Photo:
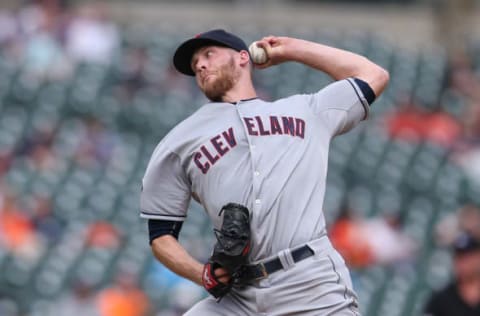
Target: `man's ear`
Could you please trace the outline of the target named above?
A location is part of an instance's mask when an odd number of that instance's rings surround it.
[[[250,62],[250,56],[248,52],[249,51],[243,50],[239,52],[240,54],[240,62],[242,66],[248,66]]]

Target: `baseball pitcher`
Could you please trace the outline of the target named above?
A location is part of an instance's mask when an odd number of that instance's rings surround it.
[[[153,153],[144,177],[141,198],[141,217],[147,218],[153,254],[159,261],[174,272],[204,287],[211,295],[191,308],[185,315],[359,315],[357,300],[345,262],[328,241],[322,208],[325,191],[329,145],[334,136],[347,132],[368,116],[370,106],[386,87],[390,76],[386,71],[366,58],[350,52],[297,38],[268,36],[257,41],[250,51],[242,39],[232,34],[218,29],[202,33],[182,43],[175,52],[173,62],[178,72],[194,77],[198,86],[210,101],[174,128],[158,145]],[[297,62],[332,76],[334,82],[312,94],[298,94],[274,101],[259,99],[251,79],[253,69],[264,69],[284,62]],[[217,241],[208,262],[197,262],[177,241],[191,198],[202,204],[212,221]]]

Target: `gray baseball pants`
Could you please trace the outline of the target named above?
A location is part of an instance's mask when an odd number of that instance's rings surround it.
[[[283,270],[276,271],[264,279],[257,281],[242,289],[234,289],[218,303],[213,297],[209,297],[195,304],[184,316],[288,316],[292,315],[313,316],[360,316],[357,296],[353,290],[350,275],[343,259],[332,246],[328,238],[324,236],[306,244],[314,251],[314,255],[301,261],[294,263],[289,250],[281,251],[278,255],[282,262]]]

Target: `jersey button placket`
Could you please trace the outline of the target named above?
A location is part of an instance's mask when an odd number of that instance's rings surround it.
[[[252,153],[252,163],[253,175],[252,179],[253,185],[253,191],[255,200],[254,201],[254,208],[258,211],[261,207],[261,199],[259,195],[259,191],[260,183],[259,184],[260,178],[260,173],[257,169],[255,165],[253,157],[255,156]]]
[[[259,197],[260,189],[260,173],[257,167],[256,162],[256,155],[257,157],[255,150],[251,150],[252,164],[252,172],[253,176],[252,179],[253,187],[254,199],[255,197],[254,204],[254,209],[258,211],[259,210],[261,209],[261,205],[262,201],[260,195]],[[255,149],[255,145],[252,144],[251,148]]]
[[[253,206],[254,210],[259,211],[261,207],[261,200],[259,196],[259,189],[260,173],[257,168],[256,163],[256,157],[257,155],[256,150],[257,146],[254,142],[256,141],[255,137],[249,134],[248,129],[245,124],[243,117],[247,117],[250,115],[243,113],[243,106],[242,102],[237,102],[236,106],[237,112],[242,121],[242,123],[248,143],[250,152],[251,166],[251,171],[253,174],[252,180],[253,190],[253,196],[254,202]]]

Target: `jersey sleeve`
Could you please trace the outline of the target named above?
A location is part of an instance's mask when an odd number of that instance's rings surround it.
[[[184,221],[186,217],[186,213],[190,202],[191,192],[191,186],[181,163],[180,157],[176,154],[170,151],[157,148],[151,158],[142,182],[142,190],[140,198],[141,217],[151,219],[174,221]]]
[[[362,92],[353,78],[346,79],[334,82],[324,88],[318,92],[312,95],[310,105],[315,113],[321,117],[331,133],[332,137],[349,131],[361,121],[368,117],[369,108],[369,104]]]

